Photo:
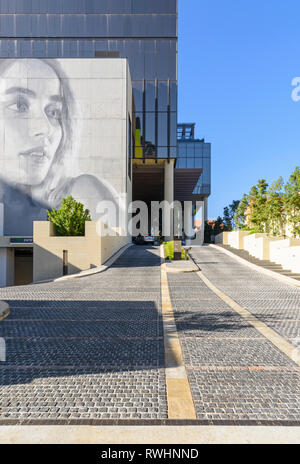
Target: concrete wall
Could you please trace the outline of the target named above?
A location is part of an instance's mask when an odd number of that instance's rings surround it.
[[[105,235],[101,237],[101,264],[105,263],[106,261],[122,247],[126,245],[130,241],[125,237],[119,234],[120,231],[118,227],[115,232],[116,232],[116,236],[114,235]]]
[[[270,243],[270,260],[282,265],[284,269],[290,270],[297,273],[300,273],[300,239],[293,239],[289,238],[284,240],[276,241]]]
[[[272,242],[282,240],[278,237],[270,237],[263,233],[257,233],[255,234],[251,234],[244,238],[244,249],[249,252],[249,254],[261,260],[270,260],[270,245]]]
[[[221,244],[228,245],[228,235],[231,233],[229,232],[223,232],[215,236],[215,243],[217,244]]]
[[[62,198],[71,194],[91,211],[93,220],[99,219],[117,227],[119,223],[113,224],[111,219],[103,218],[101,212],[97,207],[99,200],[108,200],[125,211],[128,199],[131,195],[131,182],[126,175],[128,168],[128,116],[132,114],[132,99],[130,75],[126,59],[74,59],[0,59],[1,94],[0,111],[0,205],[4,204],[4,235],[32,235],[32,224],[34,220],[46,220],[46,209],[59,208]],[[0,233],[1,231],[1,209],[0,211]]]
[[[218,244],[230,245],[231,247],[239,249],[243,249],[244,243],[244,238],[250,233],[247,231],[232,231],[230,232],[224,232],[220,234],[218,234],[215,238],[215,243]]]
[[[108,235],[103,237],[100,235],[103,231],[103,225],[99,225],[99,222],[93,221],[86,222],[85,231],[85,236],[79,237],[66,237],[56,236],[53,224],[47,221],[35,221],[34,226],[33,274],[33,282],[61,277],[63,274],[63,251],[68,250],[68,274],[73,274],[85,270],[100,266],[102,264],[125,244],[128,243],[128,238],[108,230]]]
[[[234,248],[239,249],[243,249],[244,247],[244,240],[247,235],[249,235],[249,232],[247,231],[233,231],[228,234],[228,245],[229,245]]]

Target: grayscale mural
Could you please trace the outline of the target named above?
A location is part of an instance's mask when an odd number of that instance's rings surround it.
[[[3,225],[4,235],[32,235],[32,220],[43,220],[47,218],[47,209],[59,207],[62,198],[71,195],[82,202],[92,212],[92,219],[96,219],[96,210],[99,200],[110,200],[117,204],[119,198],[126,192],[126,144],[123,139],[126,134],[127,92],[124,83],[124,60],[118,60],[119,66],[114,60],[72,59],[51,60],[33,59],[2,59],[0,63],[0,201],[4,208]]]

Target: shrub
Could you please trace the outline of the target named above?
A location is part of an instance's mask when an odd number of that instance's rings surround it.
[[[163,242],[164,248],[165,259],[173,260],[174,258],[174,241],[169,241],[167,242]],[[181,248],[181,259],[185,260],[186,258],[187,260],[184,248]]]
[[[88,209],[84,209],[84,205],[78,202],[71,196],[63,199],[61,206],[58,210],[52,209],[50,212],[48,209],[48,220],[52,222],[55,226],[56,231],[57,235],[62,236],[84,236],[85,232],[85,221],[91,221],[90,213]]]

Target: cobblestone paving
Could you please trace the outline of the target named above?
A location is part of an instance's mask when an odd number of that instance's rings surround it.
[[[0,337],[5,337],[7,349],[7,362],[0,362],[0,419],[33,419],[164,419],[168,418],[164,365],[164,353],[160,293],[160,261],[158,248],[132,247],[106,272],[89,277],[61,282],[0,289],[0,299],[10,302],[11,314],[0,325]],[[299,367],[219,298],[194,273],[176,274],[168,273],[168,280],[174,313],[198,419],[217,420],[300,420],[300,394]],[[300,346],[300,290],[281,283],[248,268],[221,252],[210,247],[203,247],[192,251],[203,272],[215,285],[296,346]]]
[[[300,336],[299,324],[294,323],[291,330],[291,324],[286,323],[289,319],[300,320],[300,289],[281,282],[252,269],[238,262],[233,258],[218,250],[210,247],[201,247],[201,249],[194,248],[193,255],[203,272],[213,284],[258,318],[263,320],[266,324],[285,338],[295,338]],[[209,258],[218,262],[218,266],[213,266],[209,263]],[[289,341],[293,344],[293,339]]]
[[[0,324],[0,337],[6,338],[7,362],[0,362],[0,419],[80,419],[150,419],[167,418],[167,405],[165,383],[160,292],[160,261],[158,248],[131,247],[119,258],[111,268],[100,274],[69,281],[1,289],[0,298],[9,302],[12,314]]]
[[[170,293],[176,323],[198,419],[219,420],[300,420],[300,379],[298,366],[220,299],[202,282],[196,274],[176,274],[168,273]],[[202,271],[212,283],[281,335],[295,345],[299,345],[300,325],[300,290],[281,283],[248,268],[221,252],[209,247],[193,248],[192,253]]]

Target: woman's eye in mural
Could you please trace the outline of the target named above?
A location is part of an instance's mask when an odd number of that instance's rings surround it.
[[[51,104],[46,106],[45,111],[46,114],[49,119],[60,120],[62,116],[62,110],[61,106],[53,105],[55,104]]]
[[[27,99],[21,96],[18,96],[15,100],[8,105],[7,108],[11,111],[15,113],[26,113],[29,111],[30,105]]]

